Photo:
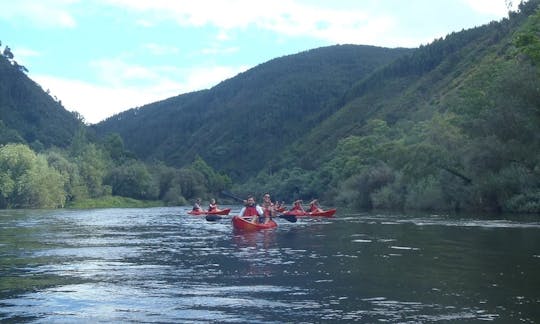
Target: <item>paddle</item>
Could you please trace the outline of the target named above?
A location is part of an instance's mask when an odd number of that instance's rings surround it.
[[[206,220],[209,221],[217,221],[222,219],[223,217],[219,215],[209,214],[205,216]]]
[[[223,195],[236,200],[240,202],[244,202],[245,200],[227,191],[223,191],[221,192]],[[290,222],[296,222],[297,220],[296,216],[292,215],[288,215],[280,214],[276,217],[282,218]]]

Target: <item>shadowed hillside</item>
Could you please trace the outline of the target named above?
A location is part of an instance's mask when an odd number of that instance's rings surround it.
[[[83,125],[74,114],[69,112],[49,95],[37,84],[26,76],[21,70],[25,69],[13,63],[7,58],[0,54],[0,134],[2,134],[0,142],[4,144],[10,142],[26,142],[38,148],[42,146],[48,147],[52,146],[65,147],[70,143],[75,132]]]
[[[197,154],[214,167],[230,174],[236,179],[244,179],[258,171],[265,162],[281,152],[286,145],[317,126],[343,104],[344,94],[356,82],[382,66],[411,51],[407,49],[389,49],[367,46],[342,45],[316,49],[272,60],[231,78],[208,90],[183,95],[119,114],[94,126],[99,135],[117,131],[124,139],[126,147],[142,158],[156,158],[177,166],[191,162]]]

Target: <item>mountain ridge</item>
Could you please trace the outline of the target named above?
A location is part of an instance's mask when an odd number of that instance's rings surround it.
[[[349,86],[375,69],[412,50],[409,49],[389,49],[372,46],[354,45],[336,45],[307,51],[270,60],[221,83],[210,89],[183,95],[121,113],[93,126],[100,135],[116,131],[125,139],[126,147],[143,158],[150,157],[161,159],[175,166],[187,163],[198,154],[215,168],[231,174],[236,178],[242,178],[257,171],[258,167],[251,163],[227,163],[235,156],[241,155],[249,159],[269,160],[274,153],[268,152],[253,154],[243,149],[243,145],[272,145],[275,150],[285,146],[292,138],[297,138],[310,127],[308,123],[315,125],[338,109],[344,93]],[[143,130],[133,125],[147,127],[146,132],[160,135],[162,139],[151,145],[138,145],[145,140],[136,135]],[[246,130],[247,122],[253,131],[250,135]],[[164,120],[165,126],[158,124],[157,119]],[[158,110],[167,117],[157,116]],[[154,149],[154,153],[148,153],[147,149]],[[155,150],[159,145],[161,152]],[[144,124],[143,117],[148,124]]]

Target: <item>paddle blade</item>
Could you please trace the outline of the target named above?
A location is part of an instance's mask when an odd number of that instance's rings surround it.
[[[281,214],[277,216],[280,218],[282,218],[290,222],[297,222],[297,217],[293,215],[287,215]]]
[[[217,221],[222,219],[222,217],[218,215],[206,215],[206,217],[205,217],[207,221]]]
[[[225,196],[236,200],[240,202],[242,202],[245,200],[227,191],[223,191],[220,193]]]

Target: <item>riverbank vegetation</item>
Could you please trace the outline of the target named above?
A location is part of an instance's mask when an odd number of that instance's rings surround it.
[[[104,142],[94,143],[86,141],[83,134],[79,134],[67,150],[55,148],[36,153],[26,144],[8,144],[0,147],[0,208],[54,208],[69,207],[73,208],[106,207],[136,207],[163,205],[182,205],[196,197],[207,197],[215,190],[222,190],[230,187],[230,178],[217,173],[206,164],[202,159],[198,158],[190,165],[181,169],[168,167],[159,162],[151,163],[144,163],[132,157],[123,148],[121,139],[117,136],[108,137]]]

